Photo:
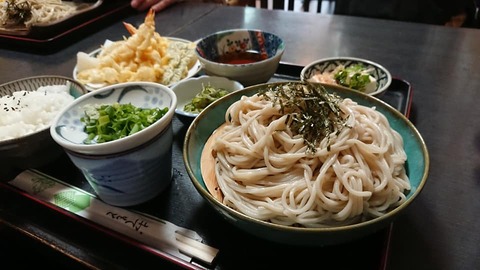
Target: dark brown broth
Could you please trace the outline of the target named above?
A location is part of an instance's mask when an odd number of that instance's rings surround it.
[[[220,55],[218,59],[217,58],[217,62],[221,63],[230,64],[245,64],[257,62],[264,60],[268,57],[267,56],[258,52],[248,51],[243,52],[227,53],[223,55]]]

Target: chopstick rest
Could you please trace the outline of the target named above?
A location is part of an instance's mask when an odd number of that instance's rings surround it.
[[[8,183],[26,192],[35,198],[49,203],[108,228],[146,244],[153,248],[167,253],[190,263],[192,263],[194,258],[211,266],[219,250],[202,243],[202,238],[194,231],[180,227],[168,221],[149,215],[135,211],[125,209],[107,204],[96,198],[96,196],[78,188],[70,185],[50,176],[35,170],[25,170]]]

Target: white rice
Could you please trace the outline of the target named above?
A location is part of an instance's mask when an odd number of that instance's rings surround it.
[[[69,93],[69,85],[52,85],[50,86],[44,86],[39,88],[35,91],[19,91],[15,92],[11,95],[4,96],[0,98],[0,141],[21,137],[49,127],[52,121],[60,110],[75,99]]]

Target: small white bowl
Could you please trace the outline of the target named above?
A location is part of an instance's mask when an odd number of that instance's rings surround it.
[[[188,79],[180,82],[173,86],[172,89],[177,97],[177,104],[175,112],[180,120],[185,123],[194,119],[198,114],[198,113],[185,112],[184,108],[196,95],[202,91],[203,87],[209,85],[215,88],[219,88],[224,89],[229,92],[234,92],[244,88],[242,84],[236,81],[223,77],[203,75],[202,76]]]
[[[138,146],[148,141],[165,129],[171,122],[177,102],[176,96],[171,89],[166,86],[157,83],[147,82],[128,82],[109,86],[94,91],[84,95],[77,99],[62,111],[58,114],[57,118],[53,121],[50,131],[51,135],[56,142],[66,149],[76,152],[86,154],[97,155],[112,154],[128,150]],[[80,122],[80,117],[84,115],[85,105],[90,104],[112,104],[116,102],[122,104],[130,103],[135,106],[144,108],[167,107],[169,108],[168,112],[160,119],[150,126],[132,135],[113,141],[96,144],[85,144],[84,141],[88,135],[84,130],[84,124]]]
[[[132,82],[109,86],[89,93],[79,98],[72,103],[57,116],[50,127],[50,133],[55,142],[61,146],[75,165],[83,174],[101,200],[109,204],[120,206],[130,206],[142,203],[155,197],[168,186],[172,178],[172,152],[173,136],[172,121],[177,101],[176,97],[171,89],[161,84],[148,82]],[[89,104],[93,105],[112,104],[114,103],[129,104],[142,108],[168,108],[166,114],[149,126],[131,135],[116,140],[93,144],[85,144],[84,140],[88,137],[80,118],[85,115],[85,105]]]
[[[384,66],[369,60],[352,57],[331,57],[317,60],[305,66],[302,70],[300,75],[301,81],[314,81],[312,78],[317,75],[322,74],[330,74],[339,66],[347,67],[358,64],[362,64],[367,69],[371,69],[370,74],[376,81],[376,87],[369,91],[360,91],[369,95],[376,96],[380,96],[383,92],[387,90],[391,83],[392,77],[389,71]],[[327,81],[321,80],[322,84],[341,85],[335,82],[335,81],[332,77]]]

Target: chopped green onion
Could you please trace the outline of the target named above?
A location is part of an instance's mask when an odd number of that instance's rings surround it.
[[[115,103],[111,105],[103,105],[87,106],[85,109],[85,115],[80,119],[85,125],[84,130],[88,135],[84,142],[86,144],[90,144],[106,142],[116,140],[133,134],[140,131],[153,124],[167,113],[168,109],[167,107],[162,109],[158,108],[139,108],[131,104],[123,104]]]

